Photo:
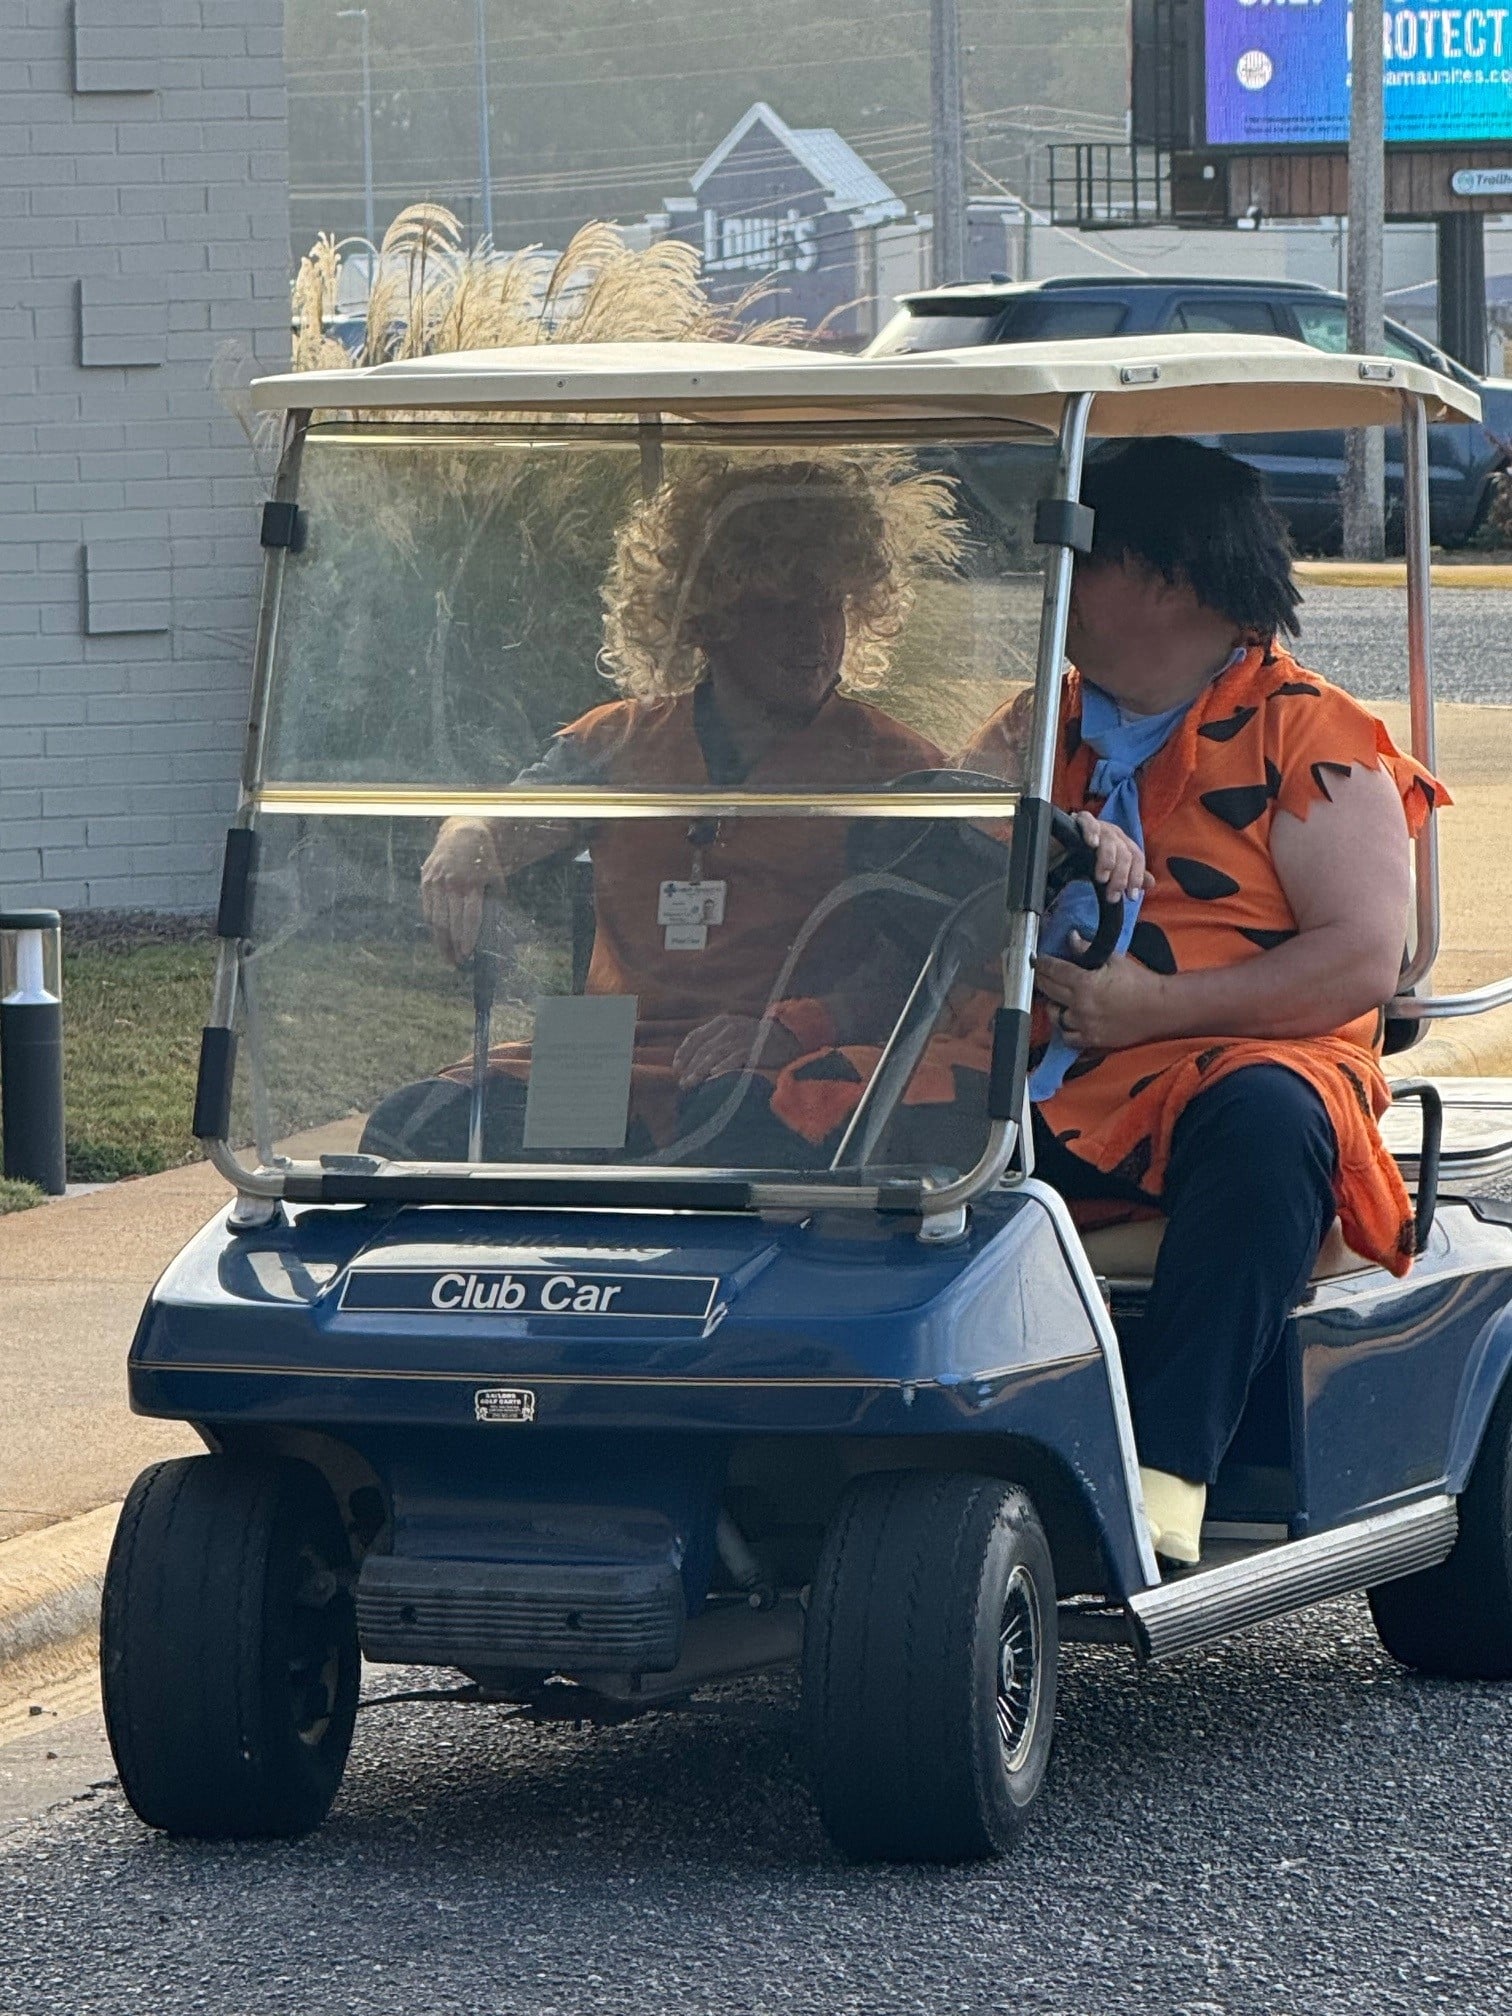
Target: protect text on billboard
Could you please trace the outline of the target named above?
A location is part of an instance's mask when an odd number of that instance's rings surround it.
[[[1348,142],[1352,11],[1347,0],[1205,0],[1207,143],[1216,146],[1312,146]],[[1512,0],[1474,6],[1413,4],[1413,0],[1386,0],[1383,34],[1387,142],[1419,144],[1512,141]]]

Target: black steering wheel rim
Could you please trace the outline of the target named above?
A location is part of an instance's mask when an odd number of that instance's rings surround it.
[[[900,836],[900,821],[884,818],[856,819],[847,838],[848,865],[853,873],[886,872],[910,882],[940,902],[961,903],[1007,881],[1008,844],[982,827],[960,818],[908,822],[909,830]],[[1096,896],[1099,917],[1090,943],[1083,951],[1064,954],[1071,962],[1091,971],[1107,963],[1116,949],[1123,922],[1123,900],[1110,898],[1095,878],[1096,857],[1070,813],[1051,808],[1051,843],[1060,852],[1047,877],[1046,908],[1070,882],[1086,880]],[[999,777],[961,767],[916,771],[892,780],[886,788],[893,791],[959,793],[976,791],[1002,796],[1005,782]]]

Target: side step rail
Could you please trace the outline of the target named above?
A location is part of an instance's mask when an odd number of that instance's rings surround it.
[[[1459,1531],[1456,1499],[1440,1495],[1336,1529],[1292,1541],[1210,1570],[1197,1570],[1133,1595],[1127,1603],[1137,1652],[1142,1662],[1170,1656],[1311,1604],[1429,1569],[1447,1558]]]

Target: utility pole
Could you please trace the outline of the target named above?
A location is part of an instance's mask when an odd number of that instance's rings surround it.
[[[930,0],[931,104],[933,179],[933,283],[939,285],[964,279],[966,263],[966,183],[964,97],[958,0]]]
[[[357,18],[361,24],[362,110],[364,194],[365,212],[364,235],[376,254],[376,241],[372,138],[372,99],[370,57],[369,13],[366,7],[340,9],[337,19]]]
[[[1384,222],[1385,188],[1382,0],[1352,0],[1351,107],[1348,164],[1349,206],[1348,261],[1348,337],[1351,351],[1379,356],[1384,349]],[[1384,431],[1378,428],[1352,430],[1348,435],[1343,503],[1343,546],[1347,558],[1378,559],[1384,556]]]
[[[479,172],[484,236],[491,242],[493,237],[493,217],[490,156],[489,105],[485,10],[486,0],[475,0],[479,111],[478,118]]]

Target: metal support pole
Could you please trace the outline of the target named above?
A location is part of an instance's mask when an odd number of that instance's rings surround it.
[[[484,237],[492,242],[494,228],[492,198],[490,150],[490,126],[485,11],[486,0],[475,0],[479,106],[478,121],[479,173]]]
[[[362,116],[364,197],[365,212],[364,234],[368,243],[376,251],[376,239],[372,136],[372,103],[369,10],[365,7],[340,9],[337,19],[357,18],[361,24]],[[373,276],[370,271],[369,283]]]
[[[1431,772],[1436,770],[1434,679],[1431,621],[1427,418],[1423,402],[1417,395],[1403,394],[1403,474],[1411,747],[1413,755]],[[1423,981],[1431,971],[1438,952],[1440,930],[1438,836],[1437,817],[1429,817],[1416,841],[1414,858],[1415,920],[1413,948],[1398,985],[1403,992]]]
[[[934,239],[933,279],[936,286],[965,278],[966,258],[966,187],[963,85],[958,0],[930,0]]]
[[[62,1195],[66,1187],[61,988],[61,920],[57,911],[37,910],[0,915],[0,1098],[3,1102],[4,1176],[34,1184],[49,1194]]]
[[[1484,375],[1487,364],[1487,310],[1483,218],[1479,212],[1444,213],[1435,218],[1440,347],[1471,371]]]
[[[1350,136],[1349,143],[1348,331],[1350,347],[1356,354],[1379,355],[1384,347],[1384,205],[1383,0],[1354,0],[1352,15]],[[1343,514],[1344,553],[1351,558],[1378,559],[1384,556],[1384,432],[1379,428],[1352,430],[1347,437]]]

